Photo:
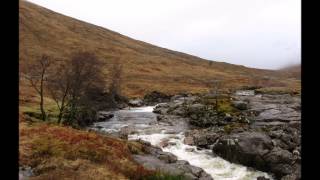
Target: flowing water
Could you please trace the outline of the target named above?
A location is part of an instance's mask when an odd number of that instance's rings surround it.
[[[111,119],[105,122],[100,122],[93,125],[96,127],[100,126],[100,130],[109,133],[116,133],[120,131],[120,129],[126,127],[134,130],[133,134],[129,135],[129,140],[140,139],[150,142],[153,145],[158,146],[164,139],[169,140],[169,146],[162,148],[163,151],[172,153],[177,156],[179,160],[187,160],[190,164],[201,168],[209,174],[216,180],[255,180],[257,177],[262,176],[272,179],[268,174],[260,171],[257,171],[247,167],[229,162],[212,154],[211,150],[199,150],[194,146],[187,145],[183,143],[184,135],[184,131],[188,129],[188,125],[182,121],[172,124],[159,123],[156,119],[156,115],[152,111],[154,107],[148,106],[149,107],[133,108],[126,110],[114,111],[115,116]]]

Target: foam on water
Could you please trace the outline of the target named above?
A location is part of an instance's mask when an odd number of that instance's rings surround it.
[[[176,144],[162,148],[163,151],[172,153],[177,156],[179,160],[186,160],[192,165],[199,167],[203,169],[208,173],[216,180],[255,180],[257,177],[262,176],[272,179],[267,173],[249,169],[247,167],[237,164],[231,163],[219,157],[214,157],[210,150],[197,150],[195,146],[187,145],[183,143],[184,135],[180,134],[172,135],[173,134],[156,133],[158,134],[142,135],[130,135],[128,139],[141,139],[149,142],[153,145],[158,146],[161,141],[166,138],[170,139],[170,142],[174,142]],[[189,150],[194,149],[191,151]]]
[[[145,107],[131,108],[130,109],[131,112],[152,112],[155,106],[145,106]]]

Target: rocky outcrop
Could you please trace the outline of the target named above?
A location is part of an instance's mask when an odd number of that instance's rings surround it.
[[[301,101],[299,96],[292,96],[288,94],[275,95],[261,94],[260,95],[250,96],[235,96],[236,101],[244,101],[248,102],[248,111],[254,112],[256,115],[254,119],[256,126],[273,125],[296,124],[294,125],[300,124],[301,120]]]
[[[194,145],[203,148],[210,148],[210,145],[214,144],[219,137],[220,136],[218,133],[214,133],[208,129],[200,130],[194,129],[196,130],[190,130],[186,132],[185,133],[184,143],[188,145]]]
[[[244,132],[235,134],[222,136],[215,144],[212,148],[213,152],[218,155],[232,162],[243,164],[252,167],[262,170],[267,170],[267,164],[263,158],[266,154],[270,152],[273,147],[272,142],[270,137],[262,133],[254,132]]]
[[[300,175],[301,158],[300,153],[300,141],[298,135],[299,134],[298,130],[288,127],[277,128],[269,132],[254,130],[226,135],[221,135],[217,140],[212,147],[213,152],[218,155],[232,162],[239,163],[251,167],[253,167],[259,170],[273,173],[278,179],[293,174],[299,179]]]
[[[248,92],[242,91],[231,97],[231,103],[239,112],[231,114],[225,113],[219,113],[214,110],[209,108],[195,97],[187,102],[182,100],[182,97],[175,97],[171,102],[157,106],[154,112],[159,113],[157,120],[170,123],[176,118],[171,115],[183,117],[195,128],[185,132],[184,144],[194,145],[200,148],[211,148],[215,154],[229,161],[242,164],[256,169],[274,174],[277,179],[300,179],[301,158],[300,153],[301,150],[300,145],[300,126],[301,116],[300,97],[286,94],[274,95],[261,94],[255,95],[252,91]]]

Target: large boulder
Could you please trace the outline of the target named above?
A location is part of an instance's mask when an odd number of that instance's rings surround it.
[[[299,169],[300,167],[300,154],[298,148],[297,148],[292,152],[276,144],[282,142],[281,138],[283,137],[289,141],[288,136],[283,136],[284,134],[277,131],[273,131],[271,138],[265,133],[257,131],[245,131],[247,132],[236,133],[229,135],[224,135],[219,138],[212,148],[213,152],[214,153],[232,162],[242,164],[251,167],[253,167],[259,170],[273,173],[277,179],[281,179],[283,177],[289,178],[294,176],[290,176],[295,173],[295,177],[300,177]]]
[[[174,155],[170,153],[166,152],[160,152],[157,157],[158,157],[158,159],[165,161],[167,163],[175,163],[177,161],[177,157]]]
[[[276,147],[270,153],[265,156],[265,160],[267,161],[270,167],[271,173],[272,171],[275,175],[275,176],[279,178],[293,173],[294,171],[292,164],[294,163],[294,159],[292,154],[289,151]]]
[[[257,132],[250,132],[246,131],[248,132],[243,132],[236,134],[222,136],[216,144],[212,148],[214,153],[232,162],[243,164],[252,167],[262,170],[267,170],[268,166],[267,162],[262,157],[267,154],[273,147],[272,141],[270,137],[263,133]]]

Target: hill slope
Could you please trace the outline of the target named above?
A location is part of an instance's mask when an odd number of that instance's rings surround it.
[[[20,66],[23,66],[25,61],[34,59],[45,53],[53,57],[60,58],[68,58],[70,54],[78,50],[88,50],[93,52],[106,63],[105,72],[109,71],[112,63],[119,61],[124,67],[122,92],[126,95],[131,96],[140,96],[149,91],[156,90],[168,93],[175,93],[183,91],[196,92],[200,92],[206,90],[205,82],[216,77],[223,78],[226,85],[233,87],[247,84],[251,82],[250,79],[267,76],[272,77],[274,84],[280,86],[297,86],[300,82],[293,79],[289,81],[280,77],[281,73],[275,71],[256,69],[220,62],[213,62],[190,55],[155,46],[141,41],[135,40],[104,28],[97,26],[66,16],[57,13],[26,1],[20,1],[19,12],[19,60]]]
[[[293,77],[291,78],[301,79],[301,64],[295,64],[297,65],[293,65],[280,69],[280,71],[287,74],[287,77]]]

